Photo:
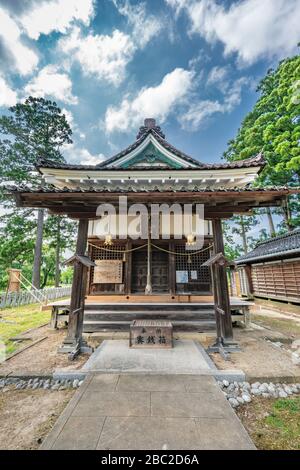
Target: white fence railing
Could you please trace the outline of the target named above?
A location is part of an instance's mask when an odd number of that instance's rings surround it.
[[[62,286],[64,287],[52,288],[47,288],[39,290],[24,290],[17,292],[4,293],[0,293],[0,308],[12,307],[34,303],[40,302],[41,303],[45,303],[51,300],[55,300],[63,297],[71,295],[71,286]]]

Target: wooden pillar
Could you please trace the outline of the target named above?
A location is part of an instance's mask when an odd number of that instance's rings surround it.
[[[176,291],[176,255],[172,253],[176,252],[175,251],[175,245],[173,241],[172,240],[169,244],[169,251],[171,252],[169,255],[169,291],[171,295],[175,295]]]
[[[9,268],[11,269],[8,269],[9,278],[8,283],[7,292],[18,292],[20,291],[21,277],[21,270],[19,269]]]
[[[232,341],[233,336],[232,323],[230,306],[230,302],[226,269],[226,267],[221,265],[215,265],[214,281],[215,287],[214,292],[215,290],[214,296],[216,296],[215,301],[217,300],[218,306],[225,314],[220,316],[220,319],[222,327],[222,336],[224,343]],[[213,219],[213,226],[214,248],[215,254],[220,253],[224,254],[224,245],[221,219]]]
[[[125,270],[125,293],[127,294],[131,294],[132,271],[132,252],[128,251],[126,255]],[[132,249],[132,241],[128,239],[126,246],[127,251]]]
[[[68,329],[68,334],[64,341],[64,345],[74,346],[72,347],[80,348],[82,336],[83,319],[86,288],[87,276],[87,267],[82,264],[77,262],[74,266],[73,283],[72,282],[71,300]],[[87,242],[88,228],[88,219],[80,219],[79,222],[76,249],[76,254],[81,256],[85,254]]]
[[[152,293],[152,264],[151,235],[151,220],[149,215],[148,222],[148,230],[147,251],[147,281],[145,289],[145,294],[147,295],[151,295]]]

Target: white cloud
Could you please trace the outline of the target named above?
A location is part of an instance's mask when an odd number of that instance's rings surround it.
[[[228,73],[229,73],[228,67],[214,66],[210,71],[208,75],[207,82],[208,85],[218,85],[218,86],[223,84],[225,79],[228,77]]]
[[[74,28],[72,34],[60,40],[59,45],[59,49],[63,52],[79,62],[82,68],[84,74],[89,75],[94,74],[100,79],[105,79],[117,86],[124,78],[127,63],[131,60],[135,51],[135,47],[129,36],[118,30],[114,30],[111,36],[107,35],[97,35],[89,34],[86,36],[81,35],[79,28]]]
[[[131,99],[127,98],[123,99],[120,105],[116,107],[111,106],[106,111],[104,123],[105,130],[109,133],[115,131],[126,131],[139,125],[145,117],[155,117],[162,123],[180,102],[181,103],[187,96],[192,87],[193,82],[194,72],[185,70],[181,68],[176,68],[165,76],[159,85],[152,87],[141,89],[135,98]]]
[[[21,30],[16,23],[4,9],[0,8],[0,38],[2,45],[5,49],[6,53],[5,62],[10,61],[12,62],[12,67],[22,75],[26,75],[36,68],[38,61],[38,56],[34,51],[22,43],[20,38],[21,34]]]
[[[145,47],[148,42],[155,36],[159,33],[163,25],[161,20],[154,15],[150,14],[146,11],[146,4],[143,2],[133,5],[127,0],[112,0],[119,13],[127,18],[129,24],[132,28],[132,36],[134,41],[141,47]]]
[[[15,105],[17,100],[17,93],[13,90],[12,90],[4,79],[4,78],[0,76],[0,107],[2,106],[7,107]]]
[[[72,129],[76,125],[74,121],[74,117],[71,111],[67,110],[66,108],[62,108],[62,114],[64,114],[68,123]]]
[[[97,155],[93,155],[85,148],[81,148],[74,144],[66,145],[63,152],[65,157],[68,162],[72,163],[88,165],[96,165],[102,162],[106,157],[101,153]]]
[[[224,97],[222,101],[216,100],[192,100],[185,113],[181,114],[179,121],[184,129],[194,131],[198,129],[207,122],[210,117],[217,113],[223,114],[232,112],[234,108],[240,104],[241,100],[241,95],[243,87],[249,84],[249,78],[242,77],[232,83],[228,82],[226,89],[224,87]]]
[[[58,44],[58,51],[63,53],[67,58],[63,63],[68,70],[74,61],[77,61],[80,65],[84,74],[96,76],[100,80],[105,80],[117,86],[125,79],[127,65],[133,58],[137,50],[146,46],[152,38],[156,36],[162,28],[162,21],[151,14],[147,14],[145,3],[140,3],[133,6],[127,1],[112,0],[121,15],[125,16],[130,27],[130,33],[125,33],[115,28],[110,35],[89,33],[85,35],[79,27],[74,26],[70,34],[60,40]]]
[[[284,57],[296,51],[297,44],[299,40],[300,8],[300,0],[243,0],[235,2],[228,8],[214,0],[165,0],[178,14],[181,10],[185,10],[190,20],[190,33],[196,33],[202,36],[209,42],[221,41],[224,45],[226,54],[237,53],[240,62],[249,65],[262,58]]]
[[[77,97],[72,95],[72,81],[66,73],[60,73],[57,66],[53,65],[48,65],[39,71],[38,75],[31,80],[25,87],[25,93],[32,95],[36,97],[41,97],[48,96],[52,98],[68,104],[76,104],[78,101]]]
[[[48,34],[54,31],[65,33],[73,21],[79,21],[88,26],[94,14],[94,0],[48,0],[45,2],[40,2],[37,4],[33,4],[32,8],[19,17],[19,20],[29,37],[36,40],[39,38],[40,34]]]

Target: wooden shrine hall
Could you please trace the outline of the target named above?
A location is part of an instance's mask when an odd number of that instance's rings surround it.
[[[145,119],[144,125],[140,128],[134,143],[116,155],[95,166],[62,164],[41,160],[38,164],[38,170],[43,177],[45,183],[37,189],[22,187],[14,188],[13,192],[18,207],[47,208],[51,214],[66,215],[79,221],[76,253],[69,261],[74,267],[74,273],[67,336],[62,349],[68,352],[78,353],[82,346],[82,331],[96,331],[97,322],[87,318],[87,307],[91,304],[97,307],[99,314],[106,304],[114,305],[144,303],[144,312],[155,317],[155,302],[158,310],[167,310],[170,303],[175,304],[183,317],[188,314],[187,304],[194,304],[194,315],[197,315],[197,305],[209,305],[215,318],[218,343],[227,346],[234,344],[232,332],[231,310],[226,271],[228,263],[224,257],[224,245],[222,233],[222,219],[226,219],[235,214],[251,214],[252,208],[279,206],[285,203],[287,196],[297,190],[285,188],[256,188],[251,185],[265,164],[262,154],[243,160],[226,163],[206,164],[192,158],[171,145],[154,119]],[[133,204],[149,206],[164,204],[182,206],[189,204],[192,209],[192,226],[182,239],[176,236],[174,222],[168,237],[164,237],[160,222],[156,239],[148,227],[145,238],[134,239],[118,235],[125,228],[120,221],[116,237],[112,236],[109,215],[105,215],[106,231],[99,234],[99,222],[105,218],[97,212],[99,205],[104,204],[115,208],[118,215],[120,198],[126,196],[129,209]],[[195,234],[193,223],[194,211],[197,204],[204,205],[204,243],[201,249],[192,250]],[[142,226],[145,221],[140,214],[129,216],[129,223]]]

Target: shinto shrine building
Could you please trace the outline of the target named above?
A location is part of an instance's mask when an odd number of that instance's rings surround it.
[[[70,262],[75,266],[69,318],[68,334],[64,343],[65,351],[79,351],[82,343],[82,331],[95,331],[103,325],[97,316],[86,316],[88,304],[96,305],[99,313],[107,304],[132,305],[136,302],[144,305],[143,310],[147,315],[146,306],[152,305],[147,314],[155,315],[154,304],[161,311],[170,309],[169,304],[181,309],[181,315],[190,315],[188,304],[194,305],[193,316],[197,315],[198,305],[202,320],[210,308],[215,318],[218,341],[225,346],[233,344],[229,297],[227,283],[222,230],[222,220],[237,214],[250,214],[253,208],[280,206],[293,191],[287,188],[256,188],[252,185],[265,163],[261,154],[245,160],[226,163],[207,164],[190,157],[170,144],[154,119],[146,119],[133,144],[116,155],[95,166],[62,164],[41,160],[37,166],[46,183],[37,190],[23,187],[14,189],[15,198],[19,207],[47,208],[51,214],[66,215],[79,221],[76,253]],[[176,234],[174,219],[168,238],[163,233],[161,219],[159,218],[158,236],[153,237],[153,228],[147,230],[144,238],[125,237],[127,227],[119,220],[117,233],[114,238],[109,214],[99,217],[98,209],[101,204],[111,205],[119,215],[120,197],[125,197],[129,209],[135,203],[149,208],[148,220],[144,219],[141,214],[130,215],[126,223],[139,227],[151,222],[150,206],[165,204],[178,207],[189,205],[192,209],[191,225],[180,239]],[[194,239],[197,235],[193,222],[197,203],[204,206],[203,243],[202,248],[193,247]],[[106,232],[99,233],[99,220],[105,221]],[[129,319],[127,311],[124,321]]]

